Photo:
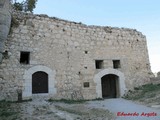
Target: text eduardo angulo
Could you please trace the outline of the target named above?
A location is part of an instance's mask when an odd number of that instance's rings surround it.
[[[157,116],[157,113],[153,112],[147,112],[149,113],[144,112],[140,113],[136,112],[130,113],[121,112],[117,112],[117,116],[127,117],[128,116],[138,116],[151,117]]]

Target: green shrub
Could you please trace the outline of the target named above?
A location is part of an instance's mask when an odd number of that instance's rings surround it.
[[[65,99],[56,100],[54,99],[50,99],[47,101],[52,102],[61,102],[69,104],[81,104],[86,102],[89,101],[103,100],[105,99],[101,98],[95,98],[97,99],[87,100],[79,100]]]
[[[78,100],[64,99],[57,100],[51,99],[47,100],[50,102],[61,102],[69,104],[77,104],[84,103],[89,100]]]

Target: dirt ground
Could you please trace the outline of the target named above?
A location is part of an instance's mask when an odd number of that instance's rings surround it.
[[[16,103],[0,102],[0,120],[114,120],[114,115],[110,112],[107,110],[100,108],[89,107],[87,102],[79,104],[68,104],[61,102],[50,102],[43,100],[36,100],[32,101],[19,103]]]

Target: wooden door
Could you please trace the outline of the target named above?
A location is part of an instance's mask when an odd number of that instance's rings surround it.
[[[117,85],[116,87],[117,83],[116,85],[117,77],[116,75],[108,74],[110,75],[103,76],[101,80],[102,88],[102,97],[105,98],[116,98],[117,94],[117,87],[116,89]]]
[[[33,94],[42,93],[48,93],[48,74],[47,74],[44,72],[40,71],[35,73],[32,75],[32,92]]]

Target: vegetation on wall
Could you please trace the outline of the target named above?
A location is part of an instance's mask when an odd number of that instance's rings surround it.
[[[37,0],[26,0],[22,2],[17,2],[17,0],[14,0],[13,4],[14,8],[15,9],[20,11],[29,12],[33,13],[33,10],[36,6]]]

